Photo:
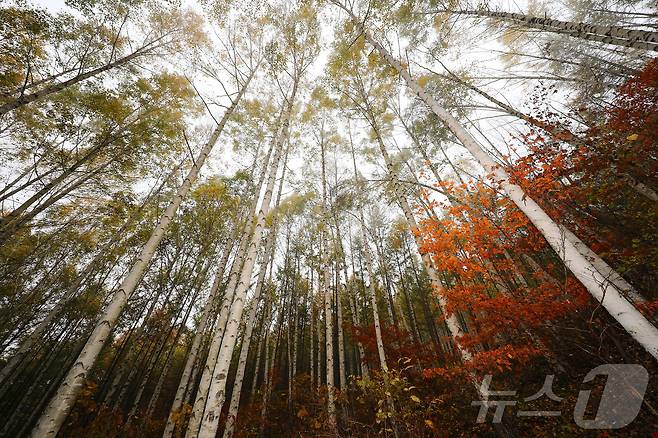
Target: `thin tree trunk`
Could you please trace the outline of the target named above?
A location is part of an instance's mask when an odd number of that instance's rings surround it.
[[[340,379],[339,386],[341,390],[345,390],[347,387],[347,382],[345,364],[345,352],[344,343],[343,322],[341,293],[341,287],[339,277],[338,261],[336,267],[336,286],[337,290],[336,303],[337,312],[338,346],[339,368],[339,377]]]
[[[36,163],[25,172],[20,175],[15,179],[6,185],[0,192],[0,201],[4,201],[3,202],[13,195],[25,189],[38,182],[41,182],[43,178],[57,171],[56,167],[51,168],[40,173],[39,172],[36,179],[30,179],[16,188],[9,190],[13,186],[31,171],[37,172],[36,167],[43,157],[43,155]]]
[[[265,378],[266,376],[265,388],[263,392],[261,411],[261,425],[260,436],[264,437],[267,409],[274,382],[274,366],[280,342],[281,332],[283,324],[283,314],[287,305],[286,294],[280,298],[280,306],[283,310],[279,312],[278,321],[276,325],[277,336],[274,343],[274,348],[268,363],[266,354],[266,369]],[[270,315],[272,315],[272,308],[270,308]]]
[[[283,291],[289,298],[288,308],[286,312],[287,318],[286,341],[286,361],[287,383],[287,401],[288,415],[292,415],[293,401],[293,387],[292,383],[293,377],[293,360],[292,345],[294,337],[293,308],[295,304],[294,285],[291,285],[290,275],[287,273],[284,283]],[[286,246],[286,254],[284,266],[284,271],[288,272],[289,254],[290,249],[289,244],[289,231],[288,229],[287,238],[288,242]],[[288,429],[288,433],[291,434],[290,425],[290,420],[287,421]],[[294,279],[294,273],[292,277]]]
[[[265,306],[263,319],[261,324],[261,328],[258,340],[256,351],[256,358],[254,366],[254,374],[253,379],[251,383],[250,398],[249,399],[250,403],[253,403],[256,392],[260,367],[260,365],[263,347],[264,333],[267,327],[266,328],[267,306],[268,304],[266,296],[264,306]]]
[[[316,391],[320,392],[319,391],[322,384],[322,369],[321,365],[322,361],[322,332],[322,324],[321,319],[323,311],[324,306],[322,305],[323,301],[323,296],[321,295],[322,287],[322,275],[320,270],[318,273],[318,297],[316,325],[317,340],[316,347],[317,355],[316,366],[317,374]]]
[[[410,328],[412,333],[413,339],[417,344],[421,344],[421,339],[416,318],[415,312],[409,297],[409,292],[405,283],[404,278],[404,274],[399,260],[396,253],[395,261],[398,267],[400,278],[402,291],[405,301],[405,303],[409,311]]]
[[[309,290],[310,323],[309,325],[310,335],[309,360],[309,367],[310,371],[311,385],[314,386],[315,384],[315,365],[314,361],[315,357],[314,330],[315,319],[314,316],[313,290],[314,286],[312,273],[311,278]],[[313,268],[311,266],[311,273],[313,272]]]
[[[27,389],[21,388],[22,395],[19,401],[11,400],[11,407],[7,414],[11,413],[0,432],[0,436],[9,436],[15,423],[25,419],[21,415],[31,411],[31,407],[29,403],[33,400],[32,396],[35,390],[42,384],[43,377],[65,347],[66,342],[70,340],[71,336],[75,334],[75,330],[83,320],[79,320],[69,329],[70,323],[67,324],[54,340],[54,346],[45,354],[41,357],[39,361],[36,375],[31,375],[29,379],[31,383]],[[9,402],[8,398],[3,395],[2,400]]]
[[[272,354],[272,358],[269,357],[268,336],[266,332],[264,346],[265,350],[264,367],[264,386],[262,396],[260,437],[263,437],[265,429],[265,419],[267,411],[267,407],[272,387],[272,378],[271,373],[273,358],[277,352],[275,350]]]
[[[151,50],[150,46],[154,43],[149,44],[126,56],[115,61],[106,64],[102,66],[76,76],[63,82],[47,86],[40,90],[30,94],[25,94],[14,100],[0,106],[0,116],[11,111],[19,108],[30,103],[41,99],[49,95],[63,90],[71,86],[109,70],[126,64],[140,56],[147,54]]]
[[[382,276],[384,287],[386,294],[385,293],[386,308],[388,313],[390,324],[396,326],[398,325],[397,318],[394,307],[393,298],[391,291],[391,282],[389,276],[385,257],[384,256],[383,248],[380,247],[379,243],[382,239],[382,236],[377,231],[374,241],[375,249],[378,256],[379,262],[382,272]]]
[[[325,347],[326,355],[325,360],[326,372],[327,402],[327,407],[329,418],[329,427],[332,431],[336,426],[336,413],[334,387],[335,389],[334,367],[333,323],[332,300],[328,259],[327,240],[325,235],[321,246],[322,250],[323,269],[322,270],[322,286],[324,302],[325,324]]]
[[[361,326],[359,310],[355,295],[356,291],[355,290],[353,295],[348,288],[348,300],[352,317],[352,324],[360,328]],[[363,345],[360,341],[357,340],[357,347],[359,355],[361,372],[363,378],[367,378],[369,374],[368,366]],[[355,272],[354,259],[351,232],[351,228],[349,228],[348,232],[350,248],[352,267],[352,271]],[[344,257],[343,259],[343,268],[346,278],[348,278],[347,267]],[[351,145],[351,129],[348,129]],[[341,246],[341,254],[345,254]]]
[[[329,429],[334,430],[336,426],[336,422],[334,365],[333,325],[332,298],[330,272],[329,249],[328,251],[329,242],[327,230],[329,226],[328,221],[329,212],[327,188],[324,120],[321,130],[319,143],[321,156],[322,211],[321,221],[322,225],[321,236],[321,255],[320,257],[322,265],[321,282],[321,291],[323,289],[325,318],[326,379],[327,393],[327,407],[329,418]]]
[[[109,160],[108,160],[79,178],[57,192],[54,193],[44,201],[40,203],[28,212],[20,216],[16,221],[11,223],[9,230],[15,230],[27,223],[61,199],[75,190],[91,179],[99,174],[115,161],[116,157],[113,157]]]
[[[362,213],[360,211],[360,216],[362,231],[362,237],[364,244],[364,250],[365,262],[368,275],[368,285],[367,287],[371,304],[373,316],[376,338],[377,347],[381,369],[384,371],[388,371],[386,358],[381,331],[379,315],[377,304],[372,265],[372,257],[367,242],[367,237],[365,228],[365,224]]]

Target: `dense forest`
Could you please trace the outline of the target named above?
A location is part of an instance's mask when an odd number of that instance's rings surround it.
[[[657,437],[658,433],[658,115],[658,10],[655,0],[482,0],[0,0],[0,435],[4,437],[455,437]]]

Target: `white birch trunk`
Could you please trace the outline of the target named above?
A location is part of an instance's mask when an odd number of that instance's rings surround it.
[[[428,253],[422,253],[421,258],[427,271],[433,288],[437,294],[437,299],[444,319],[450,333],[463,361],[469,361],[473,356],[460,344],[458,340],[463,334],[462,330],[459,324],[456,314],[449,314],[443,286],[440,280],[439,275]],[[394,187],[397,200],[404,214],[406,220],[411,230],[417,247],[420,248],[419,236],[413,231],[418,229],[418,225],[412,210],[401,187],[397,173],[389,156],[379,132],[379,128],[374,120],[370,120],[373,114],[370,114],[369,121],[376,134],[378,145],[385,162],[390,179]]]
[[[359,355],[361,371],[362,377],[367,378],[369,375],[368,367],[365,356],[365,351],[363,345],[360,341],[357,341],[357,347]],[[356,301],[352,296],[348,296],[349,300],[350,308],[354,325],[361,326]]]
[[[256,318],[256,314],[260,298],[260,294],[262,289],[265,275],[267,260],[259,273],[258,281],[256,287],[254,295],[252,299],[252,306],[249,312],[239,358],[229,409],[224,432],[224,438],[228,438],[232,436],[235,430],[235,425],[237,418],[239,404],[242,386],[251,339]]]
[[[361,326],[358,304],[357,303],[354,294],[350,293],[349,287],[347,288],[348,298],[353,324],[357,326]],[[365,351],[363,345],[360,341],[357,341],[357,346],[360,362],[361,376],[368,379],[369,373],[368,366],[365,355]],[[355,272],[354,265],[353,247],[352,246],[351,229],[348,221],[348,232],[353,272]],[[343,269],[347,280],[348,277],[347,266],[344,257],[343,259]],[[352,145],[351,130],[347,129],[350,134],[350,145]],[[356,169],[355,159],[354,161],[354,165]]]
[[[374,282],[372,257],[370,251],[367,238],[365,224],[362,211],[360,211],[360,216],[362,235],[364,246],[364,253],[368,275],[368,289],[371,302],[378,352],[381,368],[384,373],[388,373],[388,369],[381,331],[380,323],[375,290]],[[387,407],[392,413],[396,410],[391,396],[387,396]],[[392,418],[394,436],[398,437],[397,426]],[[388,388],[389,383],[387,374],[384,374],[384,383],[386,388]]]
[[[297,374],[297,361],[299,345],[299,339],[302,334],[298,334],[299,324],[299,309],[297,305],[295,305],[294,315],[293,334],[293,348],[292,353],[293,351],[292,362],[292,373],[293,379]]]
[[[293,309],[295,299],[291,286],[289,291],[287,290],[289,286],[284,286],[284,291],[288,296],[288,307],[286,313],[288,316],[287,320],[286,339],[286,349],[287,393],[287,405],[289,413],[291,413],[293,404],[292,400],[293,392],[292,388],[293,370],[293,360],[292,345],[294,337],[294,319],[290,314],[294,312]],[[287,281],[287,279],[283,281]]]
[[[331,303],[332,298],[328,244],[329,240],[327,230],[329,225],[328,220],[329,212],[327,194],[326,163],[325,155],[324,132],[323,125],[320,137],[321,165],[322,187],[322,207],[323,209],[321,221],[322,225],[321,236],[321,259],[322,267],[321,286],[324,292],[325,327],[326,375],[328,403],[329,427],[334,430],[336,424],[336,414],[334,389],[335,385],[334,372],[333,319],[333,315]]]
[[[322,346],[322,329],[321,318],[323,306],[319,304],[323,302],[320,299],[322,297],[320,293],[322,289],[322,278],[319,272],[318,281],[318,295],[320,298],[318,298],[319,303],[318,304],[316,323],[317,343],[316,345],[317,357],[316,367],[317,373],[316,391],[319,391],[322,381],[321,361],[322,355],[321,356]]]
[[[373,270],[372,265],[372,256],[367,242],[368,242],[363,215],[362,212],[360,215],[362,236],[364,247],[364,254],[367,272],[368,274],[368,285],[367,287],[371,304],[376,337],[376,340],[381,370],[388,371],[386,358],[381,331],[379,315],[377,304]]]
[[[322,259],[323,261],[322,286],[324,293],[325,329],[326,373],[326,381],[328,401],[329,427],[334,430],[336,423],[336,416],[334,386],[335,386],[333,356],[334,356],[333,345],[333,321],[331,300],[332,296],[330,284],[330,277],[327,259],[328,255],[326,234],[323,230]]]
[[[309,327],[310,333],[309,362],[311,385],[315,385],[315,381],[314,348],[315,347],[314,340],[314,326],[315,322],[314,317],[313,289],[313,282],[311,282],[309,290],[310,322]]]
[[[337,278],[337,296],[336,300],[337,314],[338,344],[339,366],[339,376],[340,380],[339,385],[340,389],[343,390],[347,387],[347,383],[345,365],[345,360],[344,337],[343,329],[342,306],[340,294],[340,283]]]

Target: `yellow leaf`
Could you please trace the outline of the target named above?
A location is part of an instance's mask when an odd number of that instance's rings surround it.
[[[434,425],[432,421],[428,419],[426,419],[424,420],[426,425],[431,428],[434,428]]]
[[[417,396],[413,395],[410,396],[410,397],[412,401],[414,401],[416,403],[420,403],[421,401]]]
[[[638,134],[632,134],[628,136],[627,135],[627,140],[630,141],[634,141],[638,139],[639,138]]]
[[[447,21],[449,17],[449,14],[437,14],[434,18],[433,23],[433,27],[435,31],[440,32],[443,27]]]

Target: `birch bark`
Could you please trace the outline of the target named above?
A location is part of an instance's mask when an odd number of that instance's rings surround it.
[[[324,132],[324,121],[321,129],[319,143],[321,155],[322,201],[321,232],[321,261],[322,265],[321,284],[323,291],[324,300],[325,322],[326,380],[327,385],[328,409],[330,428],[335,428],[336,424],[336,416],[334,386],[335,386],[334,369],[333,321],[331,284],[330,275],[329,247],[328,229],[329,225],[328,220],[329,213],[327,187],[325,143]]]

